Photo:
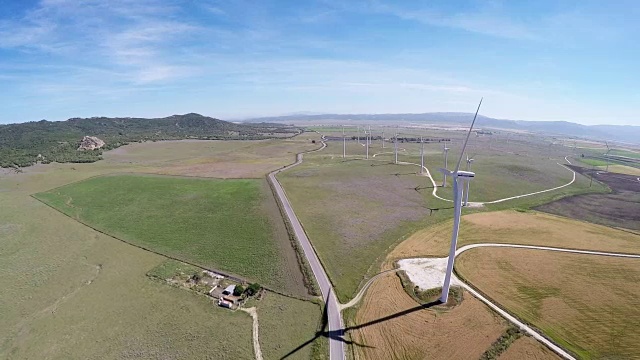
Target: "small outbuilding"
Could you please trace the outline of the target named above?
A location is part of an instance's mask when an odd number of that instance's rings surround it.
[[[236,285],[229,285],[223,290],[222,295],[233,295],[233,293],[235,289]]]

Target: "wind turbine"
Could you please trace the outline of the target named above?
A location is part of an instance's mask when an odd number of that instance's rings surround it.
[[[446,181],[448,170],[447,171],[448,165],[448,152],[450,149],[446,147],[446,142],[445,142],[443,150],[444,154],[444,168],[446,171],[447,172],[443,172],[443,180],[442,187],[446,187]]]
[[[457,244],[460,221],[462,204],[461,199],[462,186],[464,181],[469,181],[474,178],[475,174],[469,171],[461,171],[459,170],[464,153],[472,130],[482,103],[482,99],[481,99],[461,151],[460,156],[454,171],[450,172],[446,169],[441,169],[445,173],[449,173],[453,179],[453,191],[454,197],[453,201],[454,205],[454,223],[450,250],[444,282],[440,299],[441,303],[446,303],[448,300],[449,291]]]
[[[346,142],[345,133],[345,129],[344,125],[342,125],[342,129],[343,145],[343,159],[346,158]]]
[[[366,155],[366,159],[369,159],[369,154],[370,136],[370,127],[368,133],[365,129],[365,137]]]
[[[384,131],[383,129],[381,139],[382,145],[382,147],[384,150],[385,146]]]
[[[605,156],[607,159],[606,171],[608,172],[608,170],[610,162],[609,152],[611,151],[610,147],[608,146],[608,142],[605,141],[605,144],[607,148],[607,153],[606,151]]]
[[[396,127],[396,130],[394,139],[395,163],[396,165],[398,162],[398,127]]]
[[[420,138],[421,148],[421,165],[420,174],[424,174],[424,143],[422,134]]]
[[[468,200],[470,184],[470,181],[467,181],[466,184],[466,189],[464,193],[464,206],[468,206]],[[466,161],[467,162],[467,166],[466,171],[470,172],[471,170],[471,164],[474,160],[473,158],[469,158],[468,154],[467,156]]]

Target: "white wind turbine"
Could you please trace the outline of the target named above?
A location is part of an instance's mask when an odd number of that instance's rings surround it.
[[[467,181],[466,184],[466,189],[464,193],[464,206],[468,206],[468,199],[469,195],[470,181]],[[469,158],[468,154],[467,156],[466,161],[467,162],[467,166],[466,171],[470,172],[471,170],[471,165],[474,160],[473,158]]]
[[[420,138],[421,148],[421,165],[420,174],[424,174],[424,143],[422,134]]]
[[[605,141],[605,144],[607,148],[607,153],[606,151],[605,156],[607,159],[606,171],[608,172],[609,165],[610,163],[610,159],[609,154],[611,150],[609,146],[608,147],[608,142]]]
[[[383,129],[381,139],[382,146],[382,149],[386,148],[385,147],[384,131]]]
[[[448,151],[450,150],[446,145],[446,143],[445,142],[443,150],[444,154],[444,170],[447,170],[443,172],[443,180],[442,187],[446,187],[446,181],[448,170],[447,171],[448,165]]]
[[[395,155],[395,164],[399,163],[398,162],[398,126],[396,129],[394,140],[394,145],[395,151],[394,149]]]
[[[343,145],[343,159],[346,158],[346,144],[345,131],[345,127],[346,126],[342,125],[342,129]]]
[[[370,137],[371,133],[370,128],[369,126],[369,130],[368,133],[365,129],[365,137],[366,155],[366,159],[369,159],[369,153]]]
[[[454,263],[460,222],[462,203],[461,199],[463,183],[465,181],[469,181],[474,178],[475,174],[469,171],[461,171],[459,170],[464,153],[472,130],[482,103],[482,99],[481,99],[471,125],[461,151],[460,156],[454,171],[450,172],[446,169],[441,169],[445,174],[448,173],[453,179],[454,226],[453,227],[451,245],[444,282],[440,299],[441,303],[446,303],[448,299],[451,279]]]

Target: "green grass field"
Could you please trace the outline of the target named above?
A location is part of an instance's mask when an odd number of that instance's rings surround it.
[[[156,176],[115,175],[94,178],[34,195],[35,197],[68,215],[99,230],[131,243],[196,264],[237,274],[264,284],[282,288],[286,281],[286,275],[281,269],[277,243],[273,236],[272,218],[280,215],[267,213],[261,204],[269,194],[264,191],[263,180],[244,179],[239,180],[196,179]]]
[[[180,167],[201,154],[209,154],[214,158],[218,152],[230,150],[221,142],[205,141],[133,144],[105,154],[105,160],[89,164],[52,164],[27,168],[20,175],[0,170],[0,273],[0,359],[204,359],[252,359],[251,318],[243,312],[233,312],[213,306],[210,299],[150,278],[145,274],[167,261],[165,257],[148,252],[98,232],[36,200],[31,195],[92,177],[119,172],[136,172]],[[301,301],[304,311],[299,311],[295,305],[282,307],[277,301],[260,304],[262,311],[276,313],[283,318],[294,319],[302,324],[309,324],[309,328],[275,326],[275,320],[261,326],[262,333],[276,330],[281,334],[270,338],[272,349],[288,349],[292,344],[305,342],[319,320],[318,306]],[[309,144],[313,134],[275,142],[248,141],[237,144],[252,147],[252,152],[260,154],[261,143],[274,153],[280,145],[285,155],[269,166],[273,169],[293,161],[293,157],[287,153],[318,146]],[[223,157],[245,158],[244,154],[230,154]],[[262,162],[261,157],[256,157],[253,162]],[[233,168],[233,160],[225,165]]]
[[[258,312],[261,350],[265,359],[280,359],[301,345],[315,337],[316,331],[320,325],[321,309],[320,305],[312,302],[293,299],[268,292],[261,300],[255,302]],[[321,336],[298,351],[290,355],[287,359],[328,359],[328,340]],[[274,329],[284,329],[288,331],[274,331]]]

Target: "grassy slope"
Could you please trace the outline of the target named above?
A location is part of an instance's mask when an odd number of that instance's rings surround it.
[[[69,185],[36,195],[39,199],[69,215],[95,228],[132,243],[150,248],[156,251],[209,267],[218,268],[272,285],[280,285],[283,275],[279,270],[277,246],[272,238],[272,229],[267,214],[262,211],[261,204],[265,195],[261,188],[261,180],[211,180],[153,176],[120,175],[100,177]]]
[[[312,302],[293,299],[268,292],[260,301],[256,301],[258,312],[261,349],[265,359],[279,359],[314,337],[319,324],[321,313],[320,306]],[[328,358],[328,342],[323,336],[293,354],[286,359],[308,359],[313,356],[313,359],[323,359]],[[274,331],[274,329],[287,329],[287,331]]]
[[[47,182],[40,176],[27,175],[0,180],[0,200],[4,204],[0,209],[2,240],[0,244],[0,286],[3,290],[0,295],[0,358],[48,358],[52,359],[89,358],[113,359],[200,358],[207,355],[214,358],[245,359],[251,358],[251,320],[245,314],[233,313],[215,308],[206,298],[147,279],[145,272],[162,262],[164,258],[136,248],[96,232],[29,197],[27,189],[39,188],[63,180],[69,173],[59,174],[51,173]],[[235,330],[230,333],[212,323],[234,323]]]
[[[248,359],[253,357],[251,342],[251,319],[245,313],[233,313],[213,307],[206,298],[149,279],[145,274],[166,259],[136,248],[99,233],[49,208],[29,195],[93,176],[122,171],[145,171],[150,166],[159,167],[179,164],[191,158],[191,154],[207,152],[213,142],[203,141],[198,143],[180,142],[170,151],[174,158],[170,160],[149,153],[136,157],[137,152],[144,152],[145,144],[137,144],[128,154],[137,158],[135,162],[120,161],[117,153],[109,156],[107,160],[89,164],[55,164],[27,168],[24,174],[8,175],[0,170],[0,258],[0,315],[0,358],[101,359],[213,358]],[[285,327],[277,326],[282,336],[273,339],[273,347],[286,348],[299,334]],[[318,321],[317,313],[311,311],[289,314],[286,308],[281,314],[305,323]],[[292,139],[284,141],[296,150],[309,145]],[[233,324],[233,332],[217,324]],[[299,342],[306,341],[306,334],[300,334]],[[292,337],[281,345],[276,342],[288,337]],[[102,265],[99,274],[96,265]]]
[[[394,150],[390,144],[382,151],[380,144],[374,144],[370,150],[371,161],[353,160],[366,154],[364,148],[353,141],[348,144],[349,161],[342,161],[342,147],[340,142],[330,142],[326,151],[305,156],[305,163],[280,175],[279,179],[327,269],[340,299],[344,300],[352,295],[376,262],[380,261],[391,246],[414,232],[451,216],[451,203],[433,199],[431,184],[427,178],[416,176],[418,166],[392,165],[393,154],[382,154],[373,158],[373,154]],[[540,150],[525,157],[476,146],[473,150],[477,160],[473,167],[479,177],[472,182],[470,201],[491,200],[540,190],[565,184],[571,180],[571,172],[555,163],[562,157],[558,156],[553,160],[544,157]],[[580,177],[575,185],[563,190],[501,204],[491,205],[489,209],[496,210],[514,206],[524,207],[553,199],[559,195],[586,191],[587,181]],[[425,147],[425,162],[438,184],[442,180],[437,170],[442,161],[441,144],[430,144]],[[399,161],[420,162],[418,144],[399,144],[406,150],[399,155]],[[438,191],[439,196],[451,199],[451,185]],[[406,215],[403,220],[393,217],[401,212]],[[429,208],[442,209],[429,216]],[[450,167],[457,160],[452,152]]]
[[[640,262],[634,259],[620,259],[570,254],[563,254],[512,249],[475,249],[460,256],[457,263],[458,270],[477,287],[488,294],[519,317],[541,329],[550,337],[584,359],[615,357],[620,358],[630,358],[640,353],[640,330],[636,325],[640,320],[636,299],[640,298],[640,290],[636,285],[640,279]]]

